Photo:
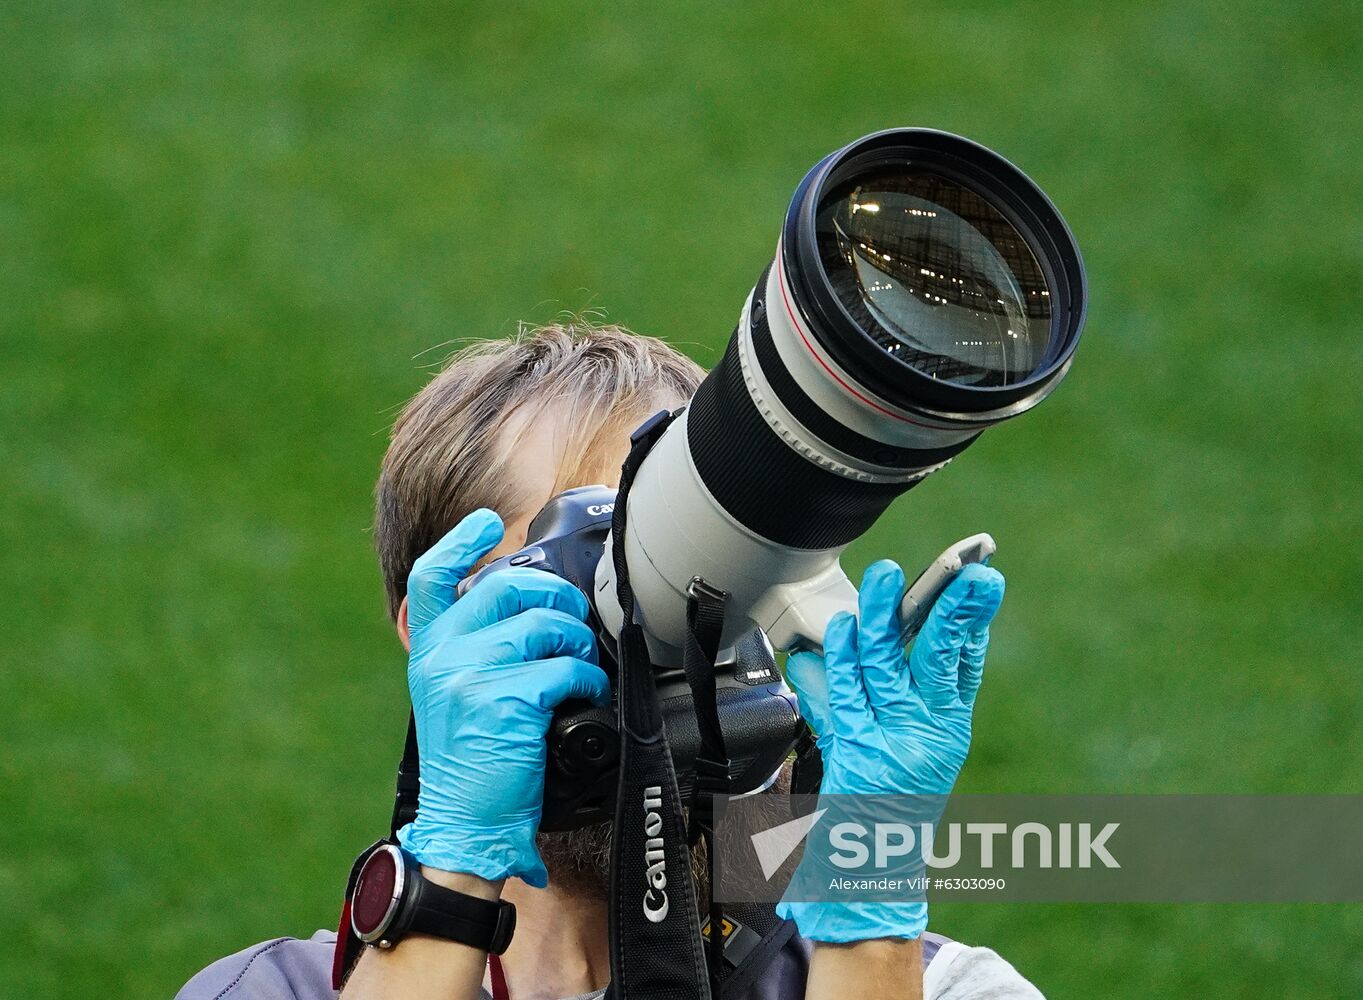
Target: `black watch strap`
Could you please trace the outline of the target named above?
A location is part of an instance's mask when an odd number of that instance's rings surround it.
[[[413,894],[403,932],[425,934],[461,943],[499,955],[505,951],[511,940],[516,924],[515,906],[507,901],[485,899],[441,886],[421,876],[418,866],[408,870],[412,878],[409,891]]]

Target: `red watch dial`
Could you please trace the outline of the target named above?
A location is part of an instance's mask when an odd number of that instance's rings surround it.
[[[374,852],[366,861],[357,881],[351,907],[352,926],[362,940],[372,941],[385,930],[397,906],[401,892],[401,861],[398,847],[386,845]]]

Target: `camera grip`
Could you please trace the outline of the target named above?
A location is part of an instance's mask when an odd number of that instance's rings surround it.
[[[556,713],[549,733],[545,799],[540,829],[547,831],[570,830],[596,820],[610,820],[616,794],[619,739],[614,708],[598,708],[583,701],[565,702]],[[771,682],[750,686],[738,682],[720,687],[717,694],[733,776],[733,794],[756,790],[778,771],[806,727],[793,694],[777,676]],[[694,763],[701,743],[689,691],[662,696],[661,708],[683,800],[688,799],[694,780]]]

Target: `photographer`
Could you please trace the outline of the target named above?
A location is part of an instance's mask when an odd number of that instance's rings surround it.
[[[615,327],[549,326],[464,350],[409,403],[396,423],[377,487],[376,539],[391,615],[409,655],[408,679],[420,742],[421,784],[418,818],[400,834],[428,880],[469,895],[513,901],[519,914],[514,941],[499,961],[468,945],[415,934],[388,951],[367,947],[342,991],[347,1000],[387,997],[525,1000],[595,995],[609,980],[606,877],[610,850],[609,824],[549,835],[538,830],[545,777],[546,735],[554,708],[567,697],[609,703],[610,683],[599,665],[585,597],[568,582],[535,569],[498,572],[455,602],[455,585],[477,566],[523,546],[529,521],[548,499],[569,486],[616,481],[632,427],[654,411],[686,403],[704,372],[660,342]],[[948,793],[965,760],[991,620],[1003,595],[1002,577],[992,568],[968,566],[941,595],[906,661],[895,618],[905,578],[896,565],[882,561],[869,568],[860,587],[859,617],[841,614],[828,624],[823,658],[799,652],[788,660],[787,673],[824,754],[823,793]],[[778,910],[799,929],[743,997],[770,998],[865,996],[1020,998],[1040,995],[995,953],[925,934],[927,904],[799,904]],[[333,997],[330,980],[334,934],[322,931],[308,941],[278,938],[210,965],[180,992],[181,1000]]]

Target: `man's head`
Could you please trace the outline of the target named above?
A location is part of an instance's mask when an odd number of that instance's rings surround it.
[[[481,341],[456,353],[441,370],[404,408],[395,424],[376,490],[375,536],[391,618],[401,623],[408,575],[416,559],[468,513],[485,506],[504,519],[507,534],[493,557],[521,547],[530,520],[553,495],[574,486],[616,482],[631,430],[656,410],[685,404],[705,373],[700,367],[659,340],[635,334],[623,328],[577,322],[522,329],[510,339]]]
[[[596,483],[615,484],[629,444],[628,433],[654,411],[685,404],[704,376],[703,369],[662,342],[621,328],[576,322],[521,330],[510,339],[479,342],[455,354],[435,377],[409,402],[397,418],[376,489],[375,538],[391,615],[406,646],[406,581],[416,559],[470,512],[483,506],[498,512],[506,526],[505,538],[487,560],[516,550],[525,543],[529,522],[546,502],[564,489]],[[603,891],[609,856],[609,823],[562,834],[540,834],[540,849],[553,882]]]

